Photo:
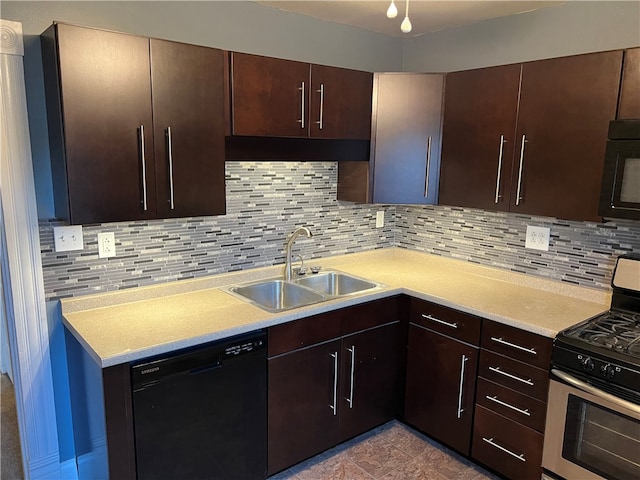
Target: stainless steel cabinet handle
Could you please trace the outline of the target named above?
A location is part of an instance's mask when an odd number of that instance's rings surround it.
[[[523,462],[526,462],[526,459],[524,457],[524,453],[519,455],[494,442],[493,437],[489,438],[482,437],[483,441],[484,441],[488,443],[494,447],[510,455]]]
[[[147,199],[147,190],[146,169],[145,148],[144,125],[140,125],[139,131],[140,145],[140,149],[142,169],[142,176],[143,198],[143,210],[146,211],[148,210]]]
[[[504,139],[504,135],[501,135],[500,138],[499,155],[497,173],[495,197],[494,203],[498,203],[500,198],[503,196],[500,194],[501,174],[503,154],[503,146],[505,142]]]
[[[171,127],[167,127],[166,131],[167,137],[168,158],[169,176],[170,200],[170,209],[174,210],[175,206],[174,201],[174,192],[173,169],[172,144],[172,140]]]
[[[463,391],[464,378],[465,370],[465,365],[469,358],[464,355],[462,355],[461,363],[461,367],[459,387],[458,401],[457,418],[460,419],[461,415],[464,410],[462,407]]]
[[[319,125],[319,129],[322,130],[323,128],[323,118],[324,96],[324,84],[321,83],[320,88],[317,92],[320,93],[320,100],[319,115],[319,119],[316,123],[320,124]]]
[[[500,370],[500,367],[489,367],[489,370],[512,379],[528,385],[533,386],[534,382],[530,379],[524,379],[522,378],[504,371]]]
[[[301,86],[297,89],[301,91],[301,120],[298,121],[301,123],[301,129],[305,129],[305,83],[306,82],[302,81]]]
[[[531,416],[531,415],[528,409],[523,410],[498,399],[495,395],[492,397],[486,394],[485,398],[493,402],[494,402],[511,409],[519,413],[527,416]]]
[[[551,373],[574,387],[578,389],[617,405],[637,414],[640,414],[640,406],[633,403],[610,394],[590,385],[566,373],[552,368]]]
[[[430,315],[424,314],[420,315],[424,318],[435,322],[449,327],[457,329],[458,328],[458,324],[454,322],[454,323],[447,322],[439,319]]]
[[[329,405],[333,412],[333,415],[336,416],[337,414],[337,394],[338,372],[338,353],[337,351],[333,353],[332,352],[331,356],[334,360],[334,368],[333,391],[333,404]]]
[[[537,355],[537,351],[533,348],[529,348],[518,345],[504,340],[500,337],[491,337],[491,340],[498,343],[511,347],[530,354]]]
[[[428,197],[429,185],[430,168],[431,156],[432,136],[429,136],[427,142],[427,151],[425,179],[425,188],[424,197],[426,198]]]
[[[354,386],[355,363],[355,347],[353,344],[350,348],[346,349],[351,353],[351,361],[350,384],[350,391],[349,398],[347,399],[350,408],[353,408]]]
[[[522,180],[523,166],[524,154],[526,141],[526,135],[522,134],[520,158],[517,188],[516,199],[515,205],[518,206],[523,198],[522,199],[521,192]]]

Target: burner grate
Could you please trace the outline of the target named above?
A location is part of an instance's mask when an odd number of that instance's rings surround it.
[[[567,332],[569,336],[586,342],[590,344],[610,349],[636,357],[640,358],[640,313],[624,312],[613,310],[610,311],[583,324],[576,327]]]

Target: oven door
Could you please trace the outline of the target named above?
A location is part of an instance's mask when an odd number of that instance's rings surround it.
[[[619,480],[638,480],[640,476],[640,406],[613,396],[560,371],[553,369],[550,383],[543,454],[543,469],[568,480],[600,480],[604,479]]]
[[[601,188],[599,207],[599,216],[633,219],[640,219],[640,140],[609,140],[607,144]]]

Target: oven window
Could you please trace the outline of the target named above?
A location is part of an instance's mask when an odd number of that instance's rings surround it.
[[[634,419],[585,400],[572,394],[568,396],[567,413],[563,446],[563,457],[568,460],[594,473],[613,480],[638,480],[640,476],[640,422]]]
[[[620,196],[620,201],[626,203],[640,203],[640,158],[625,158],[623,176],[622,178]]]

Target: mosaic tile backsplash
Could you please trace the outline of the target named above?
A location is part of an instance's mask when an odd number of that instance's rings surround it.
[[[608,289],[616,255],[632,251],[640,251],[640,222],[628,222],[596,224],[441,206],[389,206],[352,204],[336,201],[338,165],[334,162],[226,162],[227,212],[225,216],[115,223],[83,227],[85,249],[81,251],[56,253],[53,247],[53,227],[62,224],[55,221],[40,221],[40,236],[46,300],[90,294],[284,263],[284,247],[287,235],[298,226],[307,225],[314,235],[311,239],[299,238],[294,250],[307,260],[333,255],[397,246],[601,289]],[[524,249],[526,225],[547,226],[551,228],[550,251],[544,252]],[[115,232],[117,257],[100,260],[97,250],[97,233]],[[375,229],[376,210],[385,210],[385,228]]]

